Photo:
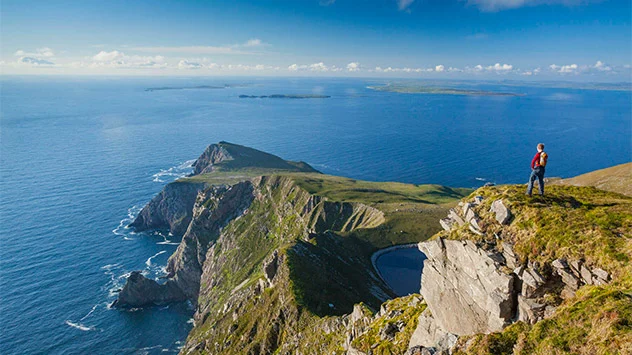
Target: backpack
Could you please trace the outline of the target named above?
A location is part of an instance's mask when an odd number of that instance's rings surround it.
[[[544,167],[546,166],[548,158],[548,156],[543,150],[540,155],[539,166]]]

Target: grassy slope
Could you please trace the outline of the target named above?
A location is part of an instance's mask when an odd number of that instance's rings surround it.
[[[323,196],[333,201],[350,202],[360,202],[378,209],[384,212],[386,220],[384,224],[376,228],[368,230],[358,230],[352,233],[354,237],[368,242],[376,249],[382,248],[394,245],[418,242],[427,239],[440,229],[438,220],[444,216],[448,208],[452,207],[456,201],[472,191],[471,189],[457,188],[452,188],[436,185],[416,185],[391,182],[370,182],[326,175],[304,174],[291,174],[293,178],[300,187],[313,194]]]
[[[580,186],[593,186],[603,190],[621,193],[632,197],[632,162],[591,172],[571,178],[559,180],[554,183],[558,184]]]
[[[226,142],[221,142],[217,144],[226,149],[233,158],[232,160],[227,160],[215,165],[215,168],[222,171],[233,171],[243,169],[263,169],[283,171],[308,172],[319,172],[304,162],[299,162],[287,161],[275,155],[261,151],[248,147]]]
[[[600,267],[608,271],[614,278],[610,284],[603,286],[583,286],[574,298],[564,301],[551,318],[542,321],[533,326],[517,323],[498,333],[475,336],[468,354],[606,354],[631,353],[632,335],[632,198],[619,194],[596,189],[592,187],[558,186],[547,187],[547,196],[530,198],[524,195],[524,186],[483,187],[472,194],[485,196],[484,203],[476,209],[482,220],[483,228],[487,228],[488,235],[496,233],[515,242],[515,250],[521,258],[546,264],[558,258],[582,259],[592,267]],[[488,212],[491,203],[501,197],[516,217],[509,226],[502,227],[493,221],[493,215]],[[438,235],[451,238],[481,240],[476,236],[463,228],[449,234],[443,232]]]

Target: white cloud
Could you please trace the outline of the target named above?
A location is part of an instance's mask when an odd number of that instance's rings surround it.
[[[101,51],[89,59],[93,60],[89,65],[82,62],[75,62],[71,64],[71,66],[78,67],[105,68],[137,68],[141,69],[154,68],[164,68],[168,67],[164,57],[159,55],[153,56],[126,55],[126,54],[118,50],[114,50],[109,52],[105,51]]]
[[[328,6],[333,4],[337,1],[335,0],[320,0],[319,5],[322,6]]]
[[[438,65],[435,67],[435,71],[438,72],[443,72],[445,69],[446,68],[442,65]]]
[[[407,8],[416,0],[397,0],[398,8],[401,11],[409,9]]]
[[[27,52],[23,50],[17,50],[14,54],[15,56],[22,57],[48,58],[53,58],[55,55],[52,49],[48,47],[44,47],[40,48],[37,48],[35,52]]]
[[[329,68],[322,62],[318,62],[320,63],[316,63],[309,65],[309,69],[310,71],[325,72],[329,70]]]
[[[463,72],[463,70],[458,68],[453,67],[449,67],[447,71],[450,72]]]
[[[148,53],[168,53],[187,54],[210,55],[250,55],[261,54],[250,50],[268,46],[270,45],[257,38],[252,38],[244,43],[231,45],[217,46],[163,46],[151,47],[147,46],[131,47],[130,50],[138,51]]]
[[[560,66],[555,64],[553,64],[548,67],[552,70],[552,71],[560,73],[577,73],[579,68],[580,67],[576,64],[564,65]]]
[[[203,67],[202,64],[196,62],[192,62],[185,60],[180,60],[177,67],[179,68],[177,69],[199,69]]]
[[[352,63],[348,63],[346,67],[348,71],[352,72],[356,72],[360,70],[360,64],[357,62],[350,62]]]
[[[46,60],[38,58],[25,56],[18,59],[17,63],[19,64],[17,65],[38,66],[51,66],[55,65],[53,62]]]
[[[259,39],[255,38],[249,40],[244,44],[242,45],[245,47],[253,47],[262,46],[263,44],[263,42]]]
[[[92,57],[93,60],[99,62],[108,62],[118,60],[123,58],[124,57],[124,53],[114,50],[115,51],[108,52],[104,51],[100,51],[99,53]]]
[[[561,5],[570,6],[583,4],[597,1],[599,0],[464,0],[470,5],[478,7],[481,11],[488,12],[493,12],[518,8],[526,6],[549,5]]]
[[[491,71],[499,71],[497,72],[509,71],[513,69],[513,66],[508,64],[503,64],[497,63],[492,66],[490,66],[486,67],[486,70]]]
[[[596,61],[598,62],[592,67],[598,71],[602,71],[605,72],[612,71],[612,67],[611,67],[600,61]]]

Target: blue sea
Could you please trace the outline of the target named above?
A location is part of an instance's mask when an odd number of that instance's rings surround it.
[[[131,270],[143,270],[152,277],[159,276],[179,240],[163,233],[133,233],[124,227],[166,183],[188,173],[192,162],[208,144],[222,140],[250,146],[294,160],[304,160],[323,172],[369,180],[476,187],[487,183],[525,183],[536,144],[543,141],[550,156],[547,176],[572,176],[632,160],[632,100],[629,92],[545,88],[487,83],[477,89],[516,92],[526,95],[514,97],[484,96],[417,95],[377,92],[366,88],[384,81],[365,79],[158,78],[46,77],[1,77],[0,82],[0,354],[151,354],[177,352],[191,327],[192,307],[186,304],[122,311],[108,307]],[[243,95],[296,94],[330,94],[331,99],[239,99]],[[153,87],[180,87],[233,84],[225,89],[144,90]]]

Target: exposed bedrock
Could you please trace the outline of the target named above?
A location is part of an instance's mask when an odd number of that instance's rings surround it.
[[[193,218],[176,251],[169,259],[167,267],[168,277],[172,278],[187,296],[190,300],[197,301],[203,265],[206,259],[207,252],[214,241],[219,237],[221,230],[233,220],[243,214],[250,205],[254,199],[253,186],[250,181],[244,181],[231,186],[213,186],[199,193],[193,208]]]
[[[204,189],[207,185],[203,183],[174,182],[169,184],[143,208],[135,220],[129,226],[134,228],[138,231],[162,229],[167,229],[174,235],[182,236],[187,229],[192,217],[192,211],[198,192]]]
[[[450,333],[461,335],[492,332],[502,330],[505,325],[509,324],[515,313],[516,303],[514,287],[515,281],[513,276],[501,273],[493,256],[488,254],[470,241],[445,240],[440,238],[432,241],[420,243],[419,248],[428,258],[424,263],[421,293],[439,327]]]
[[[154,305],[158,305],[186,300],[186,296],[172,280],[168,280],[165,284],[160,284],[153,280],[149,279],[142,275],[140,271],[135,271],[130,274],[124,287],[119,294],[118,298],[113,305],[120,307],[140,307]]]
[[[195,175],[204,173],[208,173],[213,171],[215,165],[225,161],[232,160],[234,159],[227,149],[221,145],[222,141],[220,144],[215,144],[209,145],[193,164],[194,170]]]

